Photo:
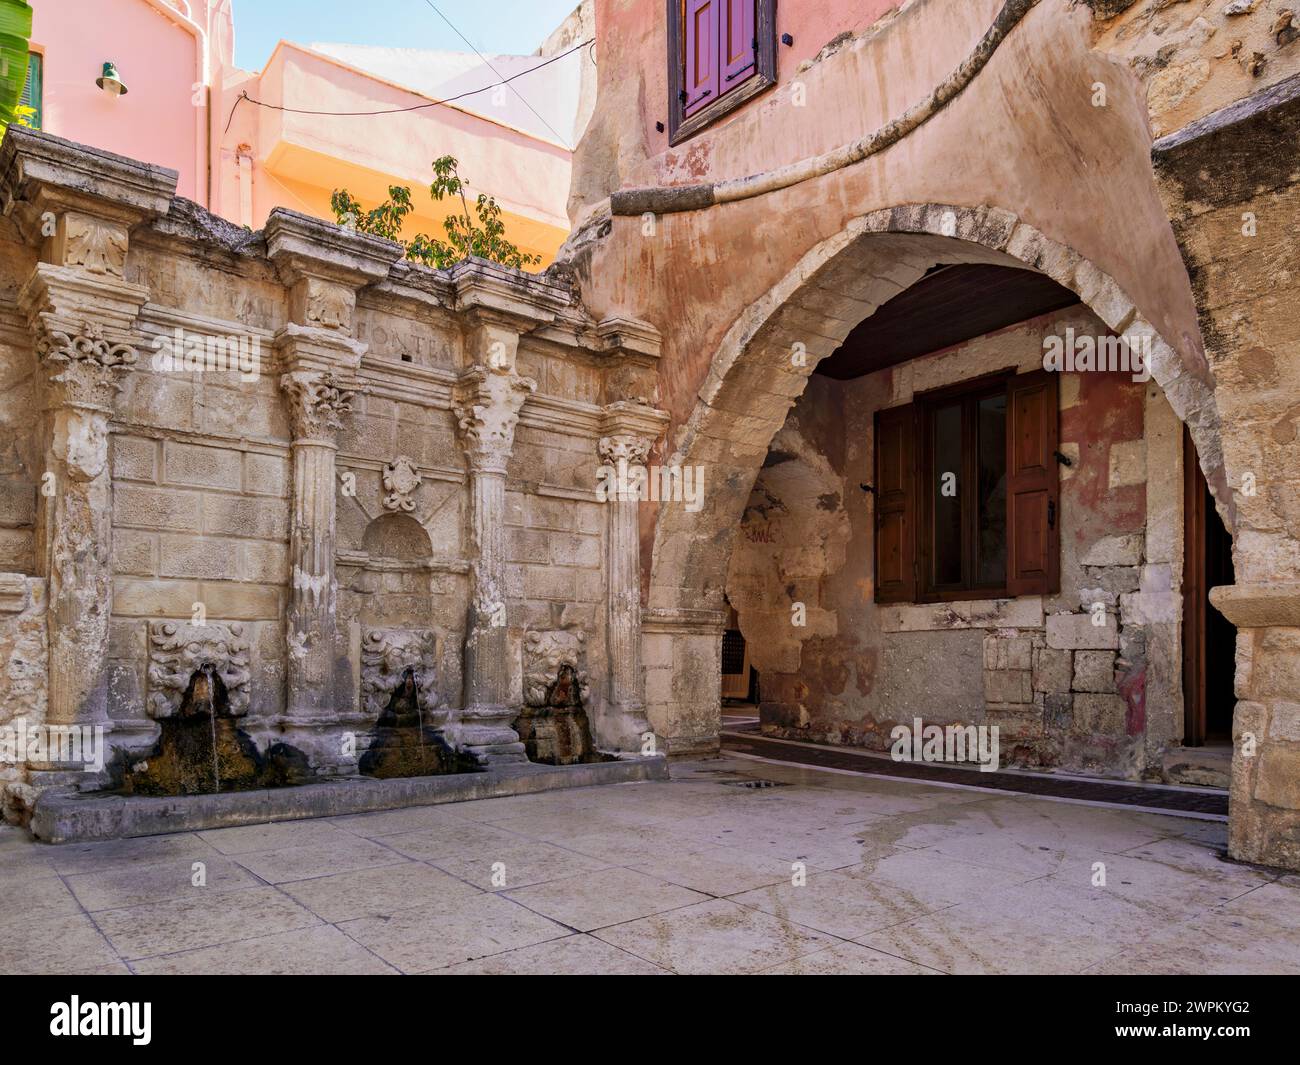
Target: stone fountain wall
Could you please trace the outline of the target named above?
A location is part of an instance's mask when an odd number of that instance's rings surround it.
[[[666,420],[653,406],[659,335],[637,322],[589,319],[563,277],[528,275],[476,260],[439,272],[404,263],[398,246],[283,210],[256,234],[229,225],[174,195],[175,173],[15,128],[0,149],[0,385],[0,646],[11,650],[0,680],[9,717],[102,727],[125,758],[149,751],[198,663],[214,661],[244,729],[264,751],[277,742],[304,753],[316,774],[353,773],[388,682],[419,661],[422,700],[458,753],[483,765],[524,758],[512,725],[524,700],[524,642],[527,631],[582,631],[590,685],[585,701],[599,748],[635,750],[646,727],[639,677],[610,659],[610,641],[639,641],[638,557],[626,506],[599,503],[595,490],[609,440],[637,440],[643,462]],[[21,812],[43,786],[87,782],[66,766],[1,766],[8,806]]]

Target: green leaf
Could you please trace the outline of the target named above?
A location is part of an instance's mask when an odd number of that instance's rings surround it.
[[[13,121],[15,109],[21,98],[24,85],[26,80],[30,39],[32,28],[32,10],[29,4],[20,0],[0,0],[0,129]]]

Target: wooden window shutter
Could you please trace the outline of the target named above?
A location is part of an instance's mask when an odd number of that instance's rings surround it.
[[[915,548],[915,451],[916,447],[915,408],[910,404],[877,412],[875,420],[875,598],[877,602],[914,602],[916,595]]]
[[[1060,552],[1059,469],[1057,459],[1059,428],[1057,375],[1043,371],[1013,377],[1008,381],[1007,423],[1007,527],[1008,533],[1007,585],[1008,595],[1051,594],[1059,590]]]
[[[756,72],[758,46],[755,17],[757,0],[724,0],[723,17],[721,30],[722,54],[720,91],[725,93]]]
[[[713,101],[719,95],[720,23],[720,5],[728,0],[683,0],[684,81],[683,86],[683,114],[687,115]]]

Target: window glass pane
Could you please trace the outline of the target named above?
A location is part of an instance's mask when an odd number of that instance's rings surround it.
[[[980,400],[978,404],[978,457],[977,584],[983,586],[1004,585],[1006,580],[1007,546],[1006,507],[1006,397],[1003,392]]]
[[[936,586],[959,585],[962,580],[962,526],[960,481],[962,466],[962,404],[958,402],[933,410],[933,506],[934,526],[933,581]]]

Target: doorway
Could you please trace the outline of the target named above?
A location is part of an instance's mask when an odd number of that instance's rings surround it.
[[[1185,545],[1183,587],[1184,600],[1183,671],[1185,713],[1184,746],[1193,747],[1230,745],[1235,702],[1234,685],[1236,628],[1210,604],[1208,594],[1211,588],[1235,583],[1230,538],[1218,514],[1201,469],[1189,432],[1184,426],[1184,519]]]

